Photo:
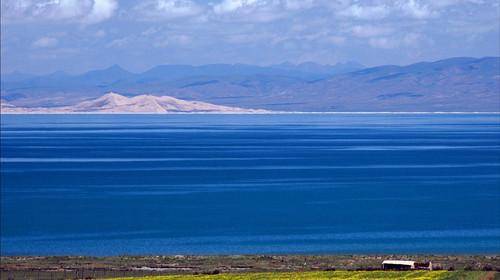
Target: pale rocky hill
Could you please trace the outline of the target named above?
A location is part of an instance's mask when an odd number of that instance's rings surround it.
[[[14,108],[15,106],[2,99],[0,99],[0,109],[9,108]]]
[[[72,106],[48,107],[17,107],[11,104],[2,101],[1,109],[2,113],[260,113],[267,112],[264,110],[246,109],[235,107],[222,106],[204,102],[183,100],[167,96],[139,95],[130,98],[116,93],[110,92],[98,98],[84,101]]]

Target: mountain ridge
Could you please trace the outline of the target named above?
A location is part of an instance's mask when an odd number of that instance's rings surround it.
[[[195,100],[232,107],[259,108],[275,111],[312,111],[316,112],[343,111],[458,111],[483,112],[500,111],[500,57],[457,57],[433,61],[426,61],[403,66],[385,65],[332,74],[328,67],[315,64],[304,64],[294,65],[286,63],[272,67],[266,67],[241,64],[215,64],[198,66],[176,65],[166,65],[155,67],[140,74],[131,73],[118,66],[113,66],[103,70],[95,70],[82,79],[60,75],[44,80],[39,77],[19,82],[2,81],[2,98],[14,105],[24,107],[66,106],[101,96],[103,92],[116,91],[126,96],[136,96],[148,91],[157,96],[169,96],[185,100]],[[313,69],[314,74],[304,74],[301,69]]]

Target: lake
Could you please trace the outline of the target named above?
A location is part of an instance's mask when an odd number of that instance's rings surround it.
[[[229,254],[325,254],[372,253],[500,253],[500,114],[310,114],[232,115],[172,114],[168,115],[1,115],[1,255],[86,255]]]

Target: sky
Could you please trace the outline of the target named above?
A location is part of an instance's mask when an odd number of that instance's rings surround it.
[[[33,0],[1,0],[1,72],[6,73],[16,71],[38,74],[60,71],[75,73],[104,68],[117,64],[132,72],[140,72],[161,64],[182,64],[241,63],[259,65],[311,62],[326,64],[353,61],[369,66],[391,64],[404,65],[422,61],[430,61],[459,56],[500,56],[500,1],[496,0],[243,0]]]

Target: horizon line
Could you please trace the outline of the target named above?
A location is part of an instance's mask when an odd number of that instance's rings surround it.
[[[298,114],[324,114],[367,115],[371,114],[402,115],[429,115],[433,114],[442,115],[500,115],[500,111],[484,111],[486,112],[478,111],[372,111],[328,111],[324,112],[318,111],[314,112],[300,111],[277,111],[255,112],[42,112],[0,112],[0,115],[85,115],[89,114],[94,115],[186,115],[184,114],[191,115],[275,115]]]

